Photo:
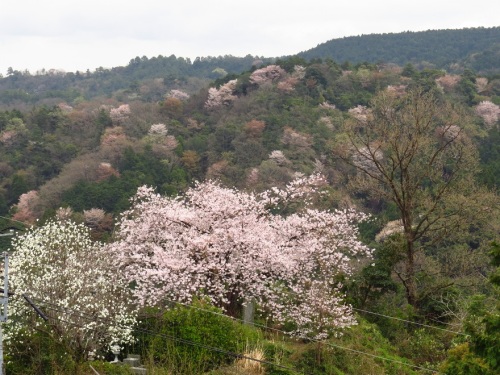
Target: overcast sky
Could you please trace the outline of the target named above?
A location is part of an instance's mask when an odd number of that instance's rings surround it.
[[[272,57],[294,54],[314,47],[331,39],[364,34],[463,28],[500,26],[500,0],[484,0],[478,3],[453,0],[342,0],[255,0],[249,1],[227,0],[135,0],[46,0],[0,0],[0,73],[5,74],[9,66],[17,70],[61,69],[67,71],[92,71],[101,66],[107,68],[126,65],[135,56],[169,56],[186,57],[230,55],[237,56],[253,55]]]

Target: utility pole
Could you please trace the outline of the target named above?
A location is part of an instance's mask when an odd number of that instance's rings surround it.
[[[3,252],[4,260],[4,279],[3,296],[0,300],[1,305],[0,318],[0,375],[4,375],[5,373],[4,369],[3,339],[2,327],[2,323],[6,321],[8,316],[8,298],[9,294],[8,287],[8,252]],[[0,236],[10,236],[14,234],[12,230],[8,233],[4,234],[0,234]]]
[[[2,299],[1,297],[1,302],[2,308],[1,306],[0,323],[0,375],[5,375],[4,369],[4,365],[3,356],[4,358],[3,349],[3,342],[2,323],[6,321],[8,316],[8,294],[9,296],[8,289],[8,253],[4,251],[4,285],[3,292],[4,294]]]

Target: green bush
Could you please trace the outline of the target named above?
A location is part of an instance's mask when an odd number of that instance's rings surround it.
[[[94,361],[84,366],[90,370],[89,374],[96,374],[92,370],[93,367],[99,374],[104,375],[129,375],[133,374],[133,373],[129,366],[119,365],[107,362],[99,361]]]
[[[249,347],[255,346],[262,338],[260,331],[235,321],[228,317],[222,315],[222,311],[202,301],[195,301],[191,307],[176,307],[165,311],[149,308],[144,312],[145,317],[140,322],[137,330],[138,342],[138,347],[149,366],[165,367],[173,374],[193,374],[202,373],[221,365],[233,362],[237,358],[229,353],[241,354]]]
[[[65,345],[61,342],[57,340],[47,332],[40,331],[35,334],[31,335],[24,334],[11,341],[5,348],[5,355],[4,359],[6,368],[6,373],[14,375],[22,375],[29,374],[34,375],[57,374],[78,374],[78,365],[66,351]]]
[[[470,352],[469,343],[463,343],[448,351],[448,357],[444,363],[440,366],[439,371],[444,374],[449,375],[493,375],[494,372],[490,370],[488,365],[484,361],[483,359],[478,357]]]

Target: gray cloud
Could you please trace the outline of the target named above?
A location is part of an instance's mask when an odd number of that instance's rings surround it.
[[[243,3],[227,0],[208,2],[204,0],[185,0],[178,2],[167,2],[159,0],[143,0],[133,3],[115,0],[61,1],[18,0],[4,4],[0,13],[0,73],[4,73],[9,66],[21,70],[26,68],[32,71],[42,68],[60,68],[68,71],[94,69],[99,66],[109,67],[127,64],[130,59],[139,56],[175,55],[192,58],[199,56],[232,54],[238,56],[248,55],[281,56],[306,50],[334,38],[364,34],[482,26],[486,27],[499,26],[500,3],[495,0],[484,0],[479,7],[463,6],[453,1],[422,0],[418,2],[399,0],[360,0],[356,2],[308,1],[289,0],[283,1],[255,0]]]

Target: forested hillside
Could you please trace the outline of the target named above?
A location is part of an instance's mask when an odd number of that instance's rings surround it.
[[[499,370],[498,265],[500,163],[500,77],[464,68],[458,72],[409,64],[414,55],[391,65],[391,49],[381,46],[376,49],[387,53],[383,63],[338,62],[330,58],[307,60],[305,55],[269,60],[254,57],[201,59],[192,63],[179,57],[135,58],[125,67],[82,73],[45,72],[37,75],[13,71],[0,80],[0,231],[15,230],[14,238],[0,236],[0,247],[11,250],[11,290],[18,295],[28,293],[49,319],[37,319],[23,299],[12,299],[12,314],[5,326],[8,374],[91,373],[90,364],[104,374],[127,374],[127,368],[102,362],[113,358],[111,352],[140,353],[149,372],[171,374],[430,374],[494,374]],[[474,50],[465,43],[452,59],[472,58],[472,51],[487,56],[488,37],[499,29],[479,29],[486,43]],[[430,61],[441,68],[450,62],[431,59],[425,52],[416,52],[414,61]],[[438,33],[427,32],[439,43],[455,51],[458,32],[446,44]],[[418,33],[401,34],[409,39]]]
[[[138,95],[142,100],[155,101],[160,100],[169,89],[181,87],[190,94],[195,93],[209,82],[223,77],[227,74],[238,74],[256,67],[290,57],[265,57],[253,56],[237,57],[229,55],[214,57],[200,57],[192,61],[182,57],[160,55],[151,57],[144,56],[132,58],[127,66],[117,67],[98,67],[94,71],[78,72],[66,72],[48,69],[36,72],[20,71],[10,67],[3,78],[0,73],[0,108],[27,106],[40,103],[53,104],[60,100],[66,101],[87,100],[97,96],[115,96],[120,92],[124,95]],[[461,74],[466,68],[481,74],[490,75],[499,74],[498,65],[500,58],[500,27],[494,28],[477,28],[454,30],[432,30],[424,32],[412,32],[388,34],[372,34],[331,40],[307,51],[298,53],[295,62],[303,64],[308,60],[316,59],[333,60],[339,63],[357,64],[366,62],[374,64],[393,63],[402,66],[410,63],[420,69],[446,69],[449,73]],[[346,71],[351,68],[345,65]]]
[[[373,63],[394,63],[400,65],[411,64],[423,64],[428,67],[445,68],[450,71],[455,71],[466,68],[470,68],[483,73],[498,73],[498,62],[500,58],[500,27],[492,28],[474,28],[454,30],[430,30],[422,32],[413,32],[363,35],[330,40],[298,55],[307,59],[319,58],[323,59],[330,58],[340,62],[348,61],[352,63],[368,62]]]

